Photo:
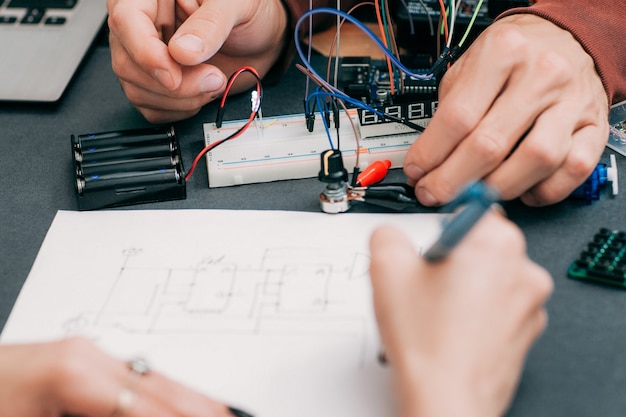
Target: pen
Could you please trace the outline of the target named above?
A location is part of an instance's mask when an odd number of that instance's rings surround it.
[[[422,256],[429,262],[435,262],[443,260],[471,229],[483,215],[488,210],[499,200],[499,194],[493,189],[484,184],[481,180],[469,185],[451,202],[447,205],[452,211],[461,206],[465,206],[461,211],[445,218],[443,222],[443,229],[438,239]],[[378,360],[381,365],[386,365],[387,359],[384,348],[381,349],[378,355]]]
[[[458,197],[449,204],[453,209],[463,205],[465,206],[461,211],[444,220],[443,230],[437,240],[423,255],[426,260],[430,262],[436,262],[444,259],[471,229],[489,208],[500,199],[497,192],[480,181],[471,184],[464,190],[460,193]]]
[[[229,407],[229,412],[236,417],[253,417],[252,415],[239,409],[233,407]]]

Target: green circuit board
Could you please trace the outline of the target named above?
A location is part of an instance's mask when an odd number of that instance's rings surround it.
[[[589,281],[626,288],[626,231],[612,230],[605,228],[601,228],[587,244],[578,257],[570,266],[568,270],[568,276],[572,278]]]

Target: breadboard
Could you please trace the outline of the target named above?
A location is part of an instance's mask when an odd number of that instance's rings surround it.
[[[327,134],[320,116],[316,116],[313,132],[307,130],[304,113],[266,118],[251,125],[241,136],[223,143],[206,155],[209,185],[211,188],[273,181],[317,177],[320,167],[320,153],[331,148]],[[340,111],[339,147],[342,152],[346,169],[350,171],[355,167],[357,151],[361,168],[378,159],[389,159],[393,168],[401,167],[406,152],[419,133],[395,122],[377,126],[376,135],[372,135],[370,130],[365,138],[363,134],[356,110]],[[247,122],[247,120],[223,122],[221,129],[214,123],[207,123],[203,125],[205,143],[207,145],[226,138]],[[333,145],[337,148],[337,132],[331,120],[330,133]],[[358,147],[354,131],[348,117],[354,122],[359,139]],[[429,121],[425,119],[418,122],[424,125]]]

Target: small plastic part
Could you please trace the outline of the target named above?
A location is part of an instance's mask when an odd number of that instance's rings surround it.
[[[571,193],[570,198],[584,200],[587,204],[591,204],[594,200],[598,200],[600,197],[600,190],[606,186],[607,182],[610,182],[612,186],[611,188],[612,196],[618,195],[618,173],[616,163],[615,155],[611,154],[610,157],[610,165],[608,166],[603,163],[598,164],[587,180]]]
[[[379,182],[383,180],[392,164],[390,160],[377,160],[372,163],[359,174],[357,178],[357,187],[367,187],[371,185]]]
[[[618,179],[618,173],[616,159],[615,155],[611,153],[610,158],[610,165],[607,169],[607,181],[611,182],[612,188],[612,196],[616,196],[619,192]]]
[[[306,125],[307,129],[309,132],[313,132],[314,128],[315,118],[315,114],[311,113],[305,115]]]
[[[348,173],[344,166],[341,151],[336,149],[330,149],[332,150],[327,150],[321,153],[321,167],[318,176],[319,180],[326,183],[333,183],[346,182],[348,179]]]

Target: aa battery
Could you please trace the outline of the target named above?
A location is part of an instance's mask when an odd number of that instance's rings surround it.
[[[77,164],[77,175],[86,177],[89,176],[100,175],[123,172],[148,171],[152,170],[167,169],[173,167],[179,162],[177,155],[160,156],[141,158],[112,159],[106,159],[102,161],[88,161]]]
[[[82,150],[93,148],[120,146],[146,145],[151,143],[155,144],[165,142],[171,142],[175,135],[173,127],[163,128],[165,127],[157,127],[153,128],[137,129],[130,130],[85,134],[74,136],[72,134],[72,139],[75,149]]]
[[[176,140],[173,128],[156,128],[102,133],[72,136],[74,159],[78,162],[92,162],[116,159],[132,159],[167,156],[173,154],[176,149]]]
[[[88,192],[98,191],[106,189],[113,189],[120,193],[136,191],[153,184],[158,184],[179,183],[182,179],[180,170],[175,167],[170,169],[162,169],[147,171],[122,172],[99,175],[94,175],[83,177],[78,177],[76,181],[77,192],[82,195]]]

